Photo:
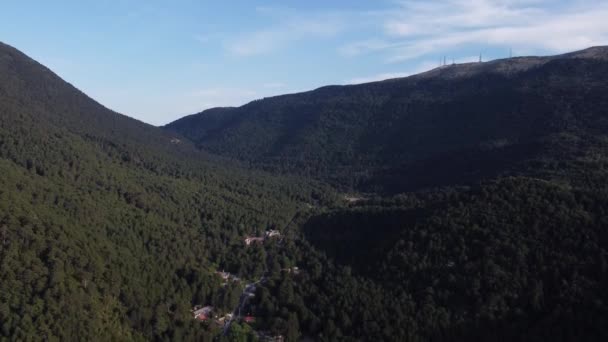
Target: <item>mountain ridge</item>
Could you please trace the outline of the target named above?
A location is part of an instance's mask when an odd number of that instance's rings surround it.
[[[502,160],[508,167],[536,156],[509,152],[514,149],[524,152],[534,146],[546,146],[550,136],[575,130],[589,132],[606,126],[605,111],[600,104],[597,110],[588,105],[593,102],[604,103],[599,94],[606,86],[604,79],[608,58],[608,47],[596,47],[572,53],[549,57],[526,57],[442,67],[414,76],[356,85],[322,87],[313,91],[274,97],[254,101],[241,107],[207,111],[174,121],[163,128],[187,137],[203,150],[249,163],[253,167],[280,173],[293,173],[329,180],[335,184],[367,191],[387,178],[425,177],[421,167],[447,169],[455,167],[463,178],[475,171],[474,156],[493,150],[487,157]],[[443,157],[455,160],[471,159],[462,165],[435,163]],[[413,181],[397,189],[412,190]],[[491,165],[495,162],[481,160],[481,164]],[[398,169],[415,171],[403,173]]]
[[[379,80],[352,84],[330,84],[318,87],[317,88],[300,92],[280,94],[253,100],[250,102],[255,102],[267,99],[307,93],[313,92],[327,88],[349,87],[377,83],[396,81],[411,78],[433,76],[440,71],[461,67],[479,67],[480,70],[488,71],[490,65],[512,62],[520,63],[531,62],[532,66],[537,66],[545,62],[556,59],[573,58],[580,58],[608,60],[608,45],[600,45],[590,47],[576,51],[553,55],[539,56],[518,56],[494,59],[490,61],[474,62],[458,63],[448,64],[410,75]],[[224,109],[235,109],[243,106],[224,106],[220,107],[212,107],[196,113],[186,115],[162,126],[169,126],[173,123],[188,117],[196,116],[205,112]],[[467,74],[462,72],[460,75]],[[244,106],[250,103],[245,103]]]
[[[451,81],[435,80],[355,87],[356,92],[330,88],[313,93],[251,103],[244,109],[219,109],[204,122],[205,136],[218,140],[200,150],[176,133],[145,125],[105,109],[35,63],[15,53],[8,59],[0,47],[0,326],[0,340],[254,341],[263,336],[286,336],[286,340],[461,341],[608,340],[608,308],[608,134],[607,63],[591,59],[555,61],[516,77],[494,74]],[[379,190],[364,196],[339,197],[326,180],[346,188]],[[213,307],[214,314],[231,320],[228,330],[220,322],[192,314],[200,306]],[[220,149],[214,154],[205,151],[210,146]]]

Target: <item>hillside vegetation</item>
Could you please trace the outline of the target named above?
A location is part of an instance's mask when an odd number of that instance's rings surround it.
[[[0,261],[0,335],[18,340],[36,339],[61,340],[102,340],[197,339],[218,334],[195,324],[189,311],[194,304],[209,303],[230,309],[237,297],[222,289],[214,272],[221,268],[233,270],[244,277],[258,275],[263,271],[258,254],[243,248],[242,237],[273,226],[285,225],[303,203],[315,203],[331,197],[323,186],[249,173],[211,161],[209,156],[194,150],[185,139],[177,144],[171,141],[175,136],[106,109],[60,79],[50,71],[9,46],[1,45],[0,50]]]
[[[608,90],[608,48],[600,47],[566,55],[541,58],[516,58],[491,62],[446,66],[416,76],[358,85],[324,87],[313,91],[258,100],[238,108],[214,109],[180,119],[166,126],[167,130],[181,133],[206,151],[244,161],[257,168],[280,173],[295,173],[323,180],[346,189],[386,193],[396,193],[443,185],[466,184],[502,175],[515,174],[521,169],[534,168],[538,172],[538,164],[530,164],[531,160],[549,163],[574,159],[585,153],[594,154],[594,145],[603,144],[608,126],[608,99],[605,95]]]
[[[310,92],[259,100],[242,107],[213,109],[158,128],[110,111],[12,47],[0,45],[0,340],[99,340],[254,341],[281,334],[288,342],[303,338],[322,341],[451,341],[455,340],[594,341],[608,340],[608,185],[608,71],[607,50],[602,47],[550,58],[525,58],[446,67],[408,78],[347,87],[326,87]],[[218,315],[235,314],[225,328],[214,320],[194,320],[192,307],[211,306]],[[245,238],[267,236],[272,230],[276,236],[245,243]],[[230,281],[222,280],[217,271],[228,271]]]

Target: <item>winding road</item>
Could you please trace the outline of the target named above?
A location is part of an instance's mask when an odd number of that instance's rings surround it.
[[[241,316],[241,312],[243,311],[248,300],[255,292],[257,283],[258,284],[262,283],[266,280],[266,276],[262,276],[258,281],[251,283],[247,284],[244,289],[239,299],[239,303],[235,309],[234,308],[233,314],[230,320],[225,323],[223,330],[223,335],[227,334],[231,325],[234,320],[238,320]]]

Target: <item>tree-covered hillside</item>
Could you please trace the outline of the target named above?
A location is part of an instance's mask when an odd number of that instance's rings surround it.
[[[356,204],[346,210],[330,211],[308,221],[304,226],[304,233],[310,243],[344,269],[352,270],[353,277],[363,277],[382,289],[366,301],[383,304],[387,308],[377,309],[370,305],[369,310],[361,309],[353,301],[345,303],[340,294],[335,316],[324,316],[336,326],[332,334],[346,334],[351,329],[360,329],[377,340],[449,340],[594,341],[607,339],[608,309],[605,289],[608,278],[608,194],[605,189],[601,191],[576,189],[534,178],[511,177],[481,184],[469,189],[446,189],[435,192],[401,195],[391,199],[375,199]],[[320,299],[306,299],[329,294],[311,294],[306,288],[323,285],[323,277],[296,285],[306,303],[318,303]],[[376,315],[390,314],[375,331],[366,320],[372,313]],[[339,317],[340,310],[351,313],[347,321]]]
[[[241,107],[214,109],[175,121],[165,128],[191,138],[203,150],[249,163],[253,169],[309,176],[349,190],[364,191],[368,194],[347,196],[352,203],[346,208],[336,208],[313,214],[301,222],[300,240],[289,247],[304,270],[297,274],[276,271],[261,288],[250,309],[259,316],[258,329],[299,332],[323,340],[396,340],[400,341],[503,340],[542,341],[603,340],[608,338],[608,308],[605,294],[608,248],[608,185],[608,49],[601,47],[554,57],[530,57],[443,67],[413,77],[345,87],[325,87],[314,91],[259,100]]]
[[[349,188],[392,193],[442,185],[463,184],[514,172],[527,165],[528,161],[562,153],[561,147],[578,140],[581,144],[591,144],[608,129],[608,48],[600,47],[560,56],[541,58],[523,57],[489,62],[446,66],[411,77],[358,85],[324,87],[313,91],[258,100],[238,108],[214,109],[180,119],[166,126],[169,131],[179,132],[191,139],[204,150],[245,161],[257,168],[278,172],[307,175]],[[569,153],[562,159],[573,158]]]
[[[603,47],[552,58],[530,58],[446,67],[410,78],[349,87],[329,87],[306,93],[261,100],[239,108],[219,108],[177,122],[163,130],[110,111],[12,47],[0,45],[0,340],[205,341],[258,341],[280,336],[289,341],[469,341],[474,340],[571,341],[608,339],[608,262],[608,124],[606,51]],[[368,190],[367,194],[340,194],[332,186]],[[193,308],[213,311],[194,317]]]
[[[195,324],[190,312],[193,305],[211,303],[229,311],[235,299],[232,292],[222,288],[214,271],[225,268],[243,277],[258,276],[264,270],[253,250],[243,248],[243,236],[272,227],[285,225],[304,203],[313,204],[326,203],[331,194],[324,186],[287,179],[280,179],[229,167],[191,148],[187,140],[106,109],[63,81],[47,69],[11,47],[0,44],[0,284],[0,337],[18,340],[145,340],[155,339],[196,340],[217,335],[217,331]]]

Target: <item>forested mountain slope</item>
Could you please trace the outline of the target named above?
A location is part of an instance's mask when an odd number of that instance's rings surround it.
[[[222,289],[215,271],[223,267],[242,276],[260,276],[264,266],[255,250],[243,249],[243,236],[287,223],[303,203],[319,203],[329,192],[306,183],[249,173],[214,162],[191,147],[184,138],[177,142],[174,135],[108,110],[62,80],[50,71],[13,48],[2,44],[0,50],[0,273],[0,340],[10,337],[16,340],[142,340],[158,339],[195,340],[214,337],[218,333],[193,321],[190,311],[193,305],[209,303],[228,310],[238,298],[237,289]]]
[[[293,247],[305,272],[289,281],[279,275],[266,284],[252,307],[264,327],[275,329],[290,318],[280,312],[296,312],[301,333],[329,340],[360,338],[406,341],[499,340],[545,341],[600,340],[608,338],[608,306],[604,289],[608,278],[608,96],[608,48],[599,47],[553,57],[529,57],[442,67],[416,76],[360,85],[325,87],[309,92],[262,99],[238,108],[218,108],[180,119],[164,128],[191,138],[201,149],[247,162],[253,167],[280,173],[296,173],[331,182],[342,188],[373,192],[344,208],[335,208],[313,215],[301,223],[303,239]]]
[[[304,174],[350,188],[368,191],[398,192],[457,183],[465,184],[499,175],[512,174],[529,167],[530,160],[550,159],[557,154],[568,160],[605,140],[597,134],[604,134],[608,128],[608,47],[597,47],[573,53],[551,57],[520,57],[489,62],[449,65],[410,77],[357,85],[324,87],[313,91],[258,100],[238,108],[213,109],[175,121],[164,128],[188,136],[203,150],[249,162],[255,167],[280,172]]]
[[[597,48],[553,58],[531,58],[447,67],[414,77],[358,86],[334,87],[258,101],[240,108],[215,109],[180,122],[178,132],[153,127],[108,110],[11,46],[0,46],[0,340],[104,340],[255,341],[261,336],[283,335],[290,342],[302,337],[320,341],[585,340],[608,340],[608,299],[604,290],[608,284],[608,146],[605,49]],[[235,313],[255,318],[246,323],[237,318],[225,332],[219,323],[195,321],[190,309],[196,305],[212,305],[218,314]],[[322,183],[277,173],[307,174],[343,187],[383,191],[351,204],[339,200],[333,188]],[[245,236],[259,236],[269,229],[279,229],[280,237],[246,245]],[[241,279],[224,283],[216,271],[227,271]],[[235,157],[254,166],[247,169],[223,159]],[[247,288],[253,296],[241,302]],[[254,168],[275,171],[271,176]],[[197,150],[196,145],[221,156]],[[182,134],[197,141],[193,145]]]

